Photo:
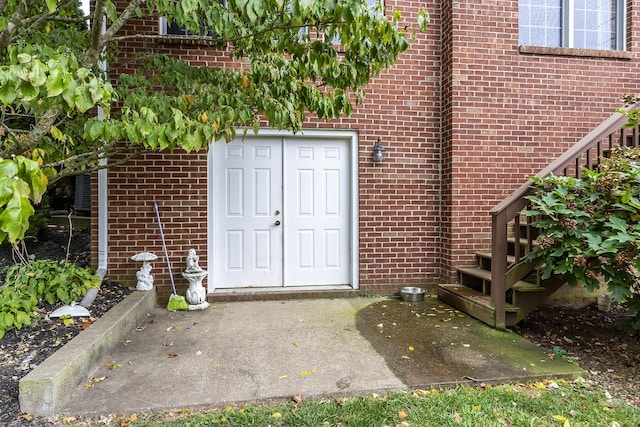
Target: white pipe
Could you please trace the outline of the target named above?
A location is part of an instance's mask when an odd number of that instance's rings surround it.
[[[100,168],[97,173],[98,177],[98,266],[95,274],[103,280],[107,272],[108,252],[108,190],[108,183],[107,158],[102,157],[99,162]],[[106,73],[107,69],[107,64],[105,60],[99,61],[99,68]],[[104,120],[104,110],[98,105],[98,120]],[[103,15],[102,26],[102,32],[106,32],[106,17]]]
[[[97,217],[98,223],[98,264],[96,274],[102,279],[104,279],[107,270],[108,252],[108,234],[107,230],[108,212],[108,195],[107,190],[108,176],[108,172],[106,168],[99,170],[97,173],[98,177],[98,213]],[[100,166],[106,166],[107,160],[105,159],[100,159]]]

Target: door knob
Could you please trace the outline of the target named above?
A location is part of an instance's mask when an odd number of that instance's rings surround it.
[[[278,226],[282,223],[278,220],[276,221],[275,221],[274,225],[277,226]]]

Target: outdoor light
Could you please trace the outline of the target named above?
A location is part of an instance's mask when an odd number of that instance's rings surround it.
[[[372,157],[373,162],[382,162],[384,159],[384,154],[385,150],[381,143],[381,139],[379,137],[377,141],[377,142],[374,143]]]

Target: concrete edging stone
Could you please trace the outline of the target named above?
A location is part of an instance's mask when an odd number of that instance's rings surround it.
[[[104,352],[122,340],[145,319],[148,313],[155,307],[157,300],[156,289],[149,291],[135,291],[57,351],[19,381],[19,399],[21,412],[47,417],[56,416],[70,397],[73,389],[85,381],[87,375]]]

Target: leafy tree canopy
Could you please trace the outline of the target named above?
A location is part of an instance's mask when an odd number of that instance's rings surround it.
[[[371,9],[365,0],[95,0],[92,14],[84,17],[77,0],[0,0],[0,240],[19,241],[28,227],[28,220],[49,185],[62,177],[105,167],[99,160],[121,153],[122,162],[142,152],[169,149],[199,150],[220,139],[233,139],[237,128],[257,130],[264,119],[270,127],[299,131],[308,113],[328,120],[351,114],[354,106],[362,101],[364,86],[382,70],[391,66],[408,46],[407,28],[399,27],[399,11],[386,16],[381,5]],[[170,36],[125,32],[126,25],[136,19],[157,19],[161,16],[200,37],[206,45],[227,52],[232,59],[227,66],[193,67],[181,60],[148,52],[140,56],[136,74],[106,75],[104,64],[117,57],[119,46],[124,40],[144,40]],[[417,17],[418,30],[424,30],[429,16],[423,10]]]

